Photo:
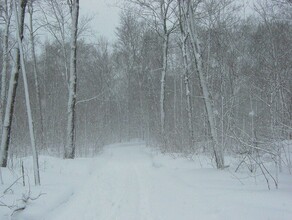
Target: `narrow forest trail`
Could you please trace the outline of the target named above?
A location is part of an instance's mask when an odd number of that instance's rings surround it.
[[[84,219],[89,220],[93,219],[112,220],[116,219],[135,220],[151,220],[150,206],[148,197],[151,184],[155,180],[150,176],[151,166],[151,161],[150,154],[145,152],[141,146],[127,146],[120,145],[109,147],[105,149],[102,155],[102,159],[98,160],[94,165],[93,172],[89,180],[84,180],[84,185],[81,190],[71,197],[73,198],[57,210],[57,214],[46,219]]]
[[[130,220],[166,220],[221,219],[289,219],[292,215],[291,209],[288,204],[292,199],[285,191],[267,192],[262,185],[258,186],[251,184],[242,185],[226,171],[219,171],[210,167],[206,168],[195,167],[193,162],[183,159],[174,159],[158,154],[153,154],[144,145],[134,144],[126,144],[122,145],[114,145],[106,147],[101,155],[94,159],[91,165],[91,176],[83,181],[82,187],[71,196],[66,202],[60,205],[45,216],[45,220]]]

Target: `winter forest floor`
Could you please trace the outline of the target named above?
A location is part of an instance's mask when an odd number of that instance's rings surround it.
[[[4,206],[0,206],[0,219],[43,220],[138,220],[211,220],[215,219],[222,220],[246,219],[253,220],[292,220],[292,176],[284,172],[279,177],[279,189],[275,189],[271,184],[271,191],[267,190],[267,185],[262,175],[251,177],[249,173],[244,171],[234,173],[234,167],[231,163],[230,168],[220,171],[213,168],[209,158],[201,156],[195,156],[192,160],[181,157],[171,157],[145,147],[144,143],[129,143],[106,146],[102,152],[95,158],[65,160],[49,157],[40,157],[41,177],[42,185],[38,187],[33,186],[33,176],[29,174],[26,178],[26,183],[30,175],[30,194],[32,198],[42,194],[37,200],[29,200],[25,209],[15,213],[11,217],[11,210]],[[22,187],[22,179],[14,185],[3,195],[3,191],[21,174],[17,171],[17,161],[14,170],[2,169],[4,185],[0,185],[0,200],[7,205],[21,205],[19,200],[22,193],[28,194],[28,186]],[[25,170],[31,170],[31,158],[24,158],[24,164]]]

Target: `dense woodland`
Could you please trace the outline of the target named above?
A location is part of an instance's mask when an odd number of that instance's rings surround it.
[[[24,25],[24,32],[21,44],[23,48],[37,149],[39,153],[70,158],[77,156],[94,156],[105,144],[141,139],[145,140],[148,145],[158,147],[164,152],[176,152],[186,154],[209,153],[217,168],[225,168],[224,155],[246,155],[251,160],[266,156],[284,163],[284,158],[279,158],[284,149],[279,143],[292,138],[292,5],[290,1],[280,0],[264,0],[255,2],[251,13],[246,13],[240,2],[232,0],[128,0],[122,7],[115,42],[109,42],[105,37],[93,35],[91,19],[79,16],[77,39],[77,83],[76,102],[71,102],[73,111],[73,119],[72,147],[76,148],[76,154],[66,155],[64,150],[68,144],[69,100],[73,90],[72,83],[72,48],[74,20],[74,12],[78,11],[79,1],[35,0],[36,1],[15,0],[18,4],[18,14],[22,10],[21,5],[26,3]],[[16,36],[17,30],[13,0],[1,0],[0,42],[1,96],[1,122],[4,128],[5,115],[8,101],[7,97],[11,72],[21,67],[14,54],[19,46]],[[32,151],[27,113],[23,76],[19,75],[14,109],[11,113],[12,124],[8,158],[30,155]]]

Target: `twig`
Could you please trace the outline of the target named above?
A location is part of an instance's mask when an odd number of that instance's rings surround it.
[[[25,181],[24,172],[24,168],[23,161],[21,161],[21,167],[22,175],[23,179],[22,177],[23,185],[24,187],[25,185]]]
[[[24,177],[21,176],[15,180],[7,189],[5,189],[3,193],[6,194],[9,189],[11,189],[12,186],[18,182],[18,180],[19,180]]]
[[[273,179],[276,189],[278,189],[278,183],[274,177],[272,174],[271,176],[271,174],[267,168],[265,167],[263,163],[262,164],[262,165],[265,170],[272,179]]]
[[[246,185],[240,180],[240,178],[235,175],[229,170],[228,171],[230,174],[231,175],[237,179],[242,185]]]
[[[241,165],[241,164],[245,163],[245,158],[248,156],[246,155],[239,164],[235,170],[235,172],[237,172]]]
[[[252,149],[254,149],[265,152],[266,153],[270,154],[274,156],[276,156],[278,155],[268,150],[258,147],[252,145],[245,142],[239,138],[238,137],[230,136],[232,138],[237,140],[245,146],[248,147]]]

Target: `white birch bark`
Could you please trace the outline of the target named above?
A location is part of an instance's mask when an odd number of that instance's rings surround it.
[[[41,140],[40,142],[43,147],[44,145],[44,138],[43,119],[43,114],[41,101],[41,97],[39,85],[38,74],[37,63],[35,49],[34,31],[33,24],[33,11],[34,13],[33,6],[33,1],[30,1],[28,9],[30,9],[28,11],[30,16],[29,17],[30,36],[31,51],[32,55],[33,66],[33,70],[35,83],[35,87],[36,97],[39,113],[39,119],[41,136]]]
[[[163,40],[163,66],[161,76],[161,81],[160,100],[160,106],[161,132],[162,137],[164,140],[165,132],[165,88],[167,67],[167,63],[168,45],[168,38],[169,38],[167,33],[165,33]]]
[[[177,77],[175,74],[173,82],[174,84],[174,96],[173,100],[174,98],[173,103],[174,107],[173,108],[173,112],[174,128],[174,134],[177,135]]]
[[[76,95],[77,83],[77,71],[76,67],[77,63],[77,32],[78,28],[79,6],[79,0],[74,0],[69,3],[72,21],[71,28],[71,45],[70,64],[69,87],[69,93],[67,115],[68,119],[67,120],[67,133],[64,158],[71,159],[75,157],[75,116]]]
[[[185,23],[183,20],[183,15],[182,11],[187,11],[183,9],[180,1],[178,1],[179,7],[180,26],[181,38],[181,46],[183,59],[184,67],[184,77],[186,101],[187,106],[186,106],[188,122],[189,140],[189,148],[193,147],[194,135],[192,117],[192,109],[191,94],[189,80],[189,66],[188,62],[187,45],[188,34],[185,31]]]
[[[4,3],[4,11],[5,9],[4,17],[5,23],[3,41],[3,58],[2,62],[1,81],[1,85],[0,104],[0,127],[1,125],[0,133],[2,133],[2,129],[4,112],[4,107],[6,103],[6,82],[8,69],[9,61],[9,53],[8,49],[9,43],[8,38],[9,40],[9,32],[11,16],[11,7],[9,7],[8,2],[8,0],[5,0]]]
[[[161,75],[161,80],[160,101],[160,110],[161,130],[161,134],[164,144],[165,142],[165,93],[166,77],[168,65],[168,52],[169,36],[173,30],[174,29],[169,29],[167,25],[167,21],[169,13],[169,8],[172,1],[166,2],[165,0],[161,0],[160,3],[160,13],[162,24],[162,28],[163,32],[162,34],[163,42],[163,46],[162,50],[163,54],[162,60],[163,58],[163,63]]]
[[[144,114],[145,116],[144,111],[143,99],[142,88],[142,83],[139,79],[139,100],[140,116],[140,138],[143,140],[145,140],[145,123]]]
[[[19,49],[20,57],[21,68],[23,77],[25,94],[26,105],[28,117],[29,130],[33,156],[33,164],[35,183],[36,185],[40,185],[39,165],[38,160],[38,155],[35,142],[34,128],[33,123],[31,108],[30,101],[30,97],[29,93],[28,86],[26,71],[24,59],[24,54],[23,50],[22,41],[20,33],[20,27],[19,20],[16,7],[16,0],[14,0],[14,8],[17,32],[17,40]]]
[[[9,150],[10,137],[12,121],[14,109],[15,100],[19,74],[20,64],[20,56],[19,49],[18,45],[16,45],[14,59],[15,60],[11,73],[11,75],[9,83],[9,88],[7,94],[7,100],[4,118],[2,133],[1,145],[0,162],[0,166],[5,167],[7,166],[8,148]],[[19,28],[19,32],[16,37],[18,37],[18,35],[22,36],[23,34],[23,28],[25,13],[25,9],[27,2],[27,0],[20,0],[19,18],[20,18]]]
[[[195,60],[195,64],[198,76],[200,81],[200,85],[203,93],[204,101],[207,114],[209,127],[210,129],[214,155],[216,161],[216,165],[218,169],[223,169],[224,167],[224,159],[223,150],[218,143],[218,139],[216,127],[215,122],[214,110],[213,107],[212,98],[210,94],[207,86],[207,82],[203,71],[203,64],[198,37],[195,29],[193,11],[192,1],[188,0],[187,5],[188,3],[188,17],[187,21],[193,53]]]

